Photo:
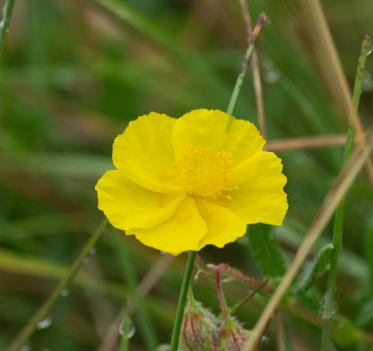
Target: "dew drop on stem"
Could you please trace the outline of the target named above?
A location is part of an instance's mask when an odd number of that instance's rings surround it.
[[[135,334],[136,330],[132,320],[127,318],[127,320],[126,321],[121,323],[118,329],[119,334],[128,338],[128,339],[132,338]]]
[[[36,326],[36,328],[40,330],[48,328],[52,323],[52,319],[49,317],[45,319],[38,322]]]

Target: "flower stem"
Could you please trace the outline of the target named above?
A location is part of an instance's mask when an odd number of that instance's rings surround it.
[[[192,251],[189,254],[187,263],[179,296],[176,318],[174,323],[171,341],[171,351],[178,351],[180,336],[185,307],[193,268],[196,255],[196,252]],[[263,26],[269,21],[265,14],[261,14],[251,34],[249,41],[249,45],[246,52],[231,96],[229,102],[226,112],[231,115],[237,102],[238,96],[240,92],[244,77],[253,52],[256,40]],[[228,127],[229,129],[230,124],[229,122]],[[232,121],[231,117],[230,121]]]
[[[336,288],[336,284],[338,264],[338,259],[342,249],[343,239],[343,225],[345,210],[345,200],[340,202],[340,203],[336,211],[333,230],[333,243],[334,249],[328,277],[327,288],[324,300],[323,325],[322,329],[321,348],[322,351],[330,351],[334,349],[332,338],[333,317],[335,313],[334,298]],[[353,96],[353,102],[355,110],[357,111],[359,104],[362,88],[363,78],[367,55],[370,49],[371,43],[370,37],[366,36],[363,40],[360,53],[356,75]],[[351,121],[347,133],[347,139],[344,150],[343,163],[344,164],[351,154],[354,140],[354,129]]]
[[[107,220],[103,220],[92,234],[80,254],[71,265],[64,279],[61,280],[49,297],[18,334],[13,342],[9,347],[9,351],[18,351],[23,346],[34,331],[37,325],[37,323],[46,317],[49,311],[59,297],[62,291],[71,283],[85,259],[96,244],[98,240],[101,236],[105,229],[107,224]]]
[[[196,251],[190,251],[188,254],[188,259],[185,271],[181,288],[179,296],[178,304],[175,321],[174,323],[171,341],[171,351],[178,351],[178,348],[180,336],[186,301],[187,296],[192,275],[193,268],[196,255]]]
[[[11,18],[13,11],[15,0],[6,0],[2,9],[2,14],[0,22],[0,53],[1,53],[8,30]]]

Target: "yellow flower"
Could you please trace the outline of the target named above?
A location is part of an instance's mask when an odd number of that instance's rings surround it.
[[[262,151],[265,142],[254,125],[247,121],[236,119],[218,110],[196,109],[177,119],[153,112],[130,123],[124,132],[115,139],[113,147],[113,162],[117,169],[106,172],[96,185],[98,196],[98,205],[113,226],[124,231],[128,235],[133,235],[145,245],[176,255],[184,251],[198,250],[210,243],[220,248],[245,234],[247,225],[260,222],[275,225],[281,225],[287,209],[287,198],[283,188],[287,179],[282,173],[282,162],[274,153]]]

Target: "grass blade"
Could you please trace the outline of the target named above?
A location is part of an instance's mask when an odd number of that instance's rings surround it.
[[[80,254],[73,263],[65,277],[59,283],[45,302],[33,316],[19,333],[9,347],[9,351],[18,351],[25,343],[34,331],[39,321],[45,318],[51,308],[59,297],[61,293],[71,282],[74,278],[84,260],[95,245],[105,230],[107,223],[104,219],[92,234],[85,246],[83,248]]]
[[[343,226],[345,211],[345,199],[339,205],[336,211],[333,232],[333,245],[335,249],[332,258],[330,270],[328,278],[327,290],[324,299],[322,308],[324,321],[322,330],[321,347],[321,351],[333,351],[334,349],[332,338],[332,327],[333,321],[332,319],[335,313],[335,303],[334,299],[336,288],[336,284],[338,265],[338,260],[342,249],[343,239]],[[371,43],[370,38],[366,36],[362,43],[357,70],[353,95],[353,102],[355,110],[357,111],[359,104],[362,88],[364,71],[366,62],[367,55],[370,49]],[[343,164],[347,160],[351,153],[354,140],[354,129],[351,122],[347,134],[347,139],[344,151]]]

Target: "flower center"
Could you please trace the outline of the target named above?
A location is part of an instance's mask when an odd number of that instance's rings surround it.
[[[234,188],[232,182],[231,172],[232,158],[229,152],[222,150],[215,150],[211,148],[191,146],[189,150],[183,154],[181,158],[175,162],[176,175],[187,193],[197,196],[206,197],[228,197],[226,193]]]

